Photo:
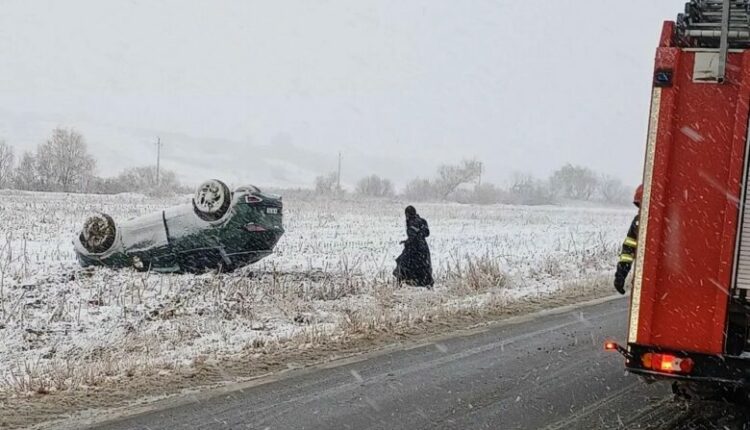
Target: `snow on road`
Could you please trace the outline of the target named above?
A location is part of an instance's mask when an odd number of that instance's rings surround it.
[[[419,204],[418,211],[430,224],[432,235],[429,240],[438,283],[434,292],[413,288],[396,289],[388,280],[404,234],[403,201],[337,201],[285,198],[284,220],[286,232],[273,255],[253,267],[232,274],[162,275],[103,269],[81,271],[77,266],[71,242],[88,214],[101,210],[121,220],[187,201],[188,197],[154,199],[136,195],[99,196],[0,191],[0,337],[0,392],[53,391],[85,387],[120,378],[188,368],[203,360],[224,360],[235,355],[258,353],[293,339],[303,347],[312,347],[320,336],[339,336],[358,331],[415,322],[426,315],[439,315],[439,311],[504,303],[531,295],[554,293],[578,280],[609,274],[616,261],[617,249],[634,213],[633,209],[551,207],[478,206],[451,204]]]

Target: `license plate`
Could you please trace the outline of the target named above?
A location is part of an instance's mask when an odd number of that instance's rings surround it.
[[[266,213],[269,214],[273,214],[275,215],[279,213],[279,208],[269,207],[266,209]]]

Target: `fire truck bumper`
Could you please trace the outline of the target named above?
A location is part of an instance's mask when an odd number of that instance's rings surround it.
[[[671,351],[656,347],[633,344],[629,344],[627,348],[621,348],[620,352],[626,357],[626,370],[631,373],[639,375],[650,381],[662,380],[687,381],[691,382],[716,384],[724,386],[746,387],[750,386],[750,357],[721,355],[709,355],[684,351]]]

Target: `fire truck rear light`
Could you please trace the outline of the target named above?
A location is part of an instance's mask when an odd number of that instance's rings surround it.
[[[650,353],[646,353],[641,358],[642,363],[645,368],[656,371],[668,373],[691,373],[695,364],[692,359],[678,357],[670,354]]]
[[[605,345],[605,350],[610,351],[617,350],[617,343],[613,342],[606,342]]]
[[[642,363],[644,367],[650,369],[652,368],[653,360],[653,354],[649,353],[647,353],[642,356]]]
[[[680,366],[680,371],[687,374],[692,372],[694,365],[694,363],[692,359],[686,358],[681,361]]]

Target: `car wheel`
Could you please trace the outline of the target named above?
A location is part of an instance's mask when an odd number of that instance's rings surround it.
[[[85,222],[79,238],[81,243],[86,250],[92,253],[102,253],[110,249],[114,243],[116,236],[116,227],[114,221],[109,215],[103,214],[98,214],[88,218]]]
[[[227,185],[220,181],[213,179],[205,182],[199,186],[193,199],[193,206],[197,216],[206,221],[214,221],[223,217],[227,212],[230,206],[231,200],[231,193]]]

